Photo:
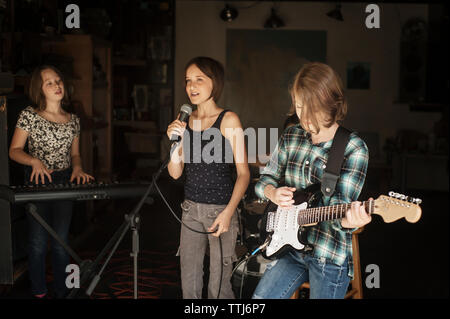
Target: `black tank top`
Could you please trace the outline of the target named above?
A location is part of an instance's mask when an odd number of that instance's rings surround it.
[[[230,142],[221,134],[220,127],[223,117],[228,110],[224,110],[219,115],[217,119],[211,127],[203,131],[193,131],[187,124],[186,134],[183,139],[183,143],[185,167],[186,178],[185,187],[185,198],[199,203],[218,204],[228,204],[233,190],[233,184],[231,174],[234,161]]]

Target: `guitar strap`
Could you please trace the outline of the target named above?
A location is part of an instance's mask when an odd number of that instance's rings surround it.
[[[342,165],[344,159],[344,155],[345,149],[347,145],[351,131],[341,126],[339,126],[335,134],[329,153],[327,162],[326,167],[323,174],[321,184],[321,191],[323,195],[329,197],[334,193],[337,182],[339,178]]]

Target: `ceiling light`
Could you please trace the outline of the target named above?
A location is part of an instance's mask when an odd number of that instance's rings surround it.
[[[238,12],[235,8],[230,6],[227,4],[226,4],[224,9],[222,10],[220,15],[221,19],[228,22],[232,21],[238,16]]]
[[[276,28],[283,27],[285,26],[284,22],[276,13],[275,9],[273,8],[272,7],[270,17],[267,19],[264,25],[265,28]]]
[[[344,20],[341,12],[341,4],[337,4],[335,8],[336,9],[334,9],[327,13],[327,17],[328,16],[339,21],[343,21]]]

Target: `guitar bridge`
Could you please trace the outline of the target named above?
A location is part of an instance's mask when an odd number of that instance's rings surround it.
[[[267,219],[266,228],[266,232],[273,232],[274,230],[274,222],[275,212],[268,212]]]

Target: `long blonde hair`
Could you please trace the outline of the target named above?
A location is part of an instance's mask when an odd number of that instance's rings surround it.
[[[302,106],[302,113],[300,122],[305,130],[309,129],[304,122],[305,117],[310,121],[317,134],[320,130],[318,120],[316,115],[320,113],[324,115],[325,122],[324,126],[329,127],[336,122],[341,121],[345,118],[347,111],[347,103],[344,95],[342,82],[338,74],[329,66],[323,63],[316,62],[304,64],[295,77],[295,79],[290,91],[292,103],[290,114],[294,114],[297,103]]]

